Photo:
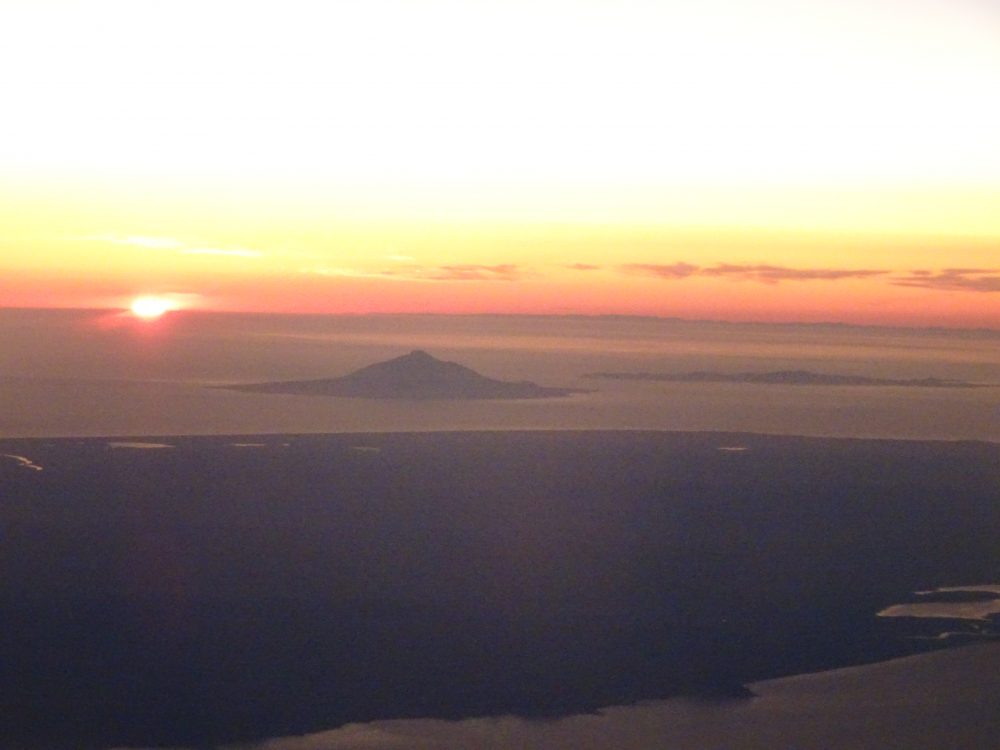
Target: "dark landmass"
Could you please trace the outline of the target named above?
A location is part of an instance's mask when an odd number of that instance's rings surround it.
[[[582,392],[576,389],[545,387],[530,381],[511,382],[489,378],[455,362],[442,361],[421,350],[416,350],[408,354],[362,368],[343,377],[309,380],[273,382],[223,386],[228,389],[247,392],[382,399],[437,399],[470,400],[526,399],[563,397]]]
[[[977,388],[990,386],[963,381],[929,377],[918,379],[891,379],[819,373],[802,370],[785,370],[770,372],[748,372],[730,373],[714,371],[699,371],[679,373],[633,372],[601,372],[584,374],[585,378],[598,379],[681,382],[742,383],[759,384],[839,386],[882,386],[948,388]]]
[[[1000,448],[997,444],[826,439],[704,433],[606,432],[500,432],[1,440],[0,452],[31,461],[0,460],[0,622],[0,665],[0,746],[30,749],[180,746],[202,747],[310,732],[378,718],[565,715],[674,695],[740,700],[747,682],[884,659],[948,644],[949,638],[916,638],[896,619],[875,614],[919,591],[1000,580]]]

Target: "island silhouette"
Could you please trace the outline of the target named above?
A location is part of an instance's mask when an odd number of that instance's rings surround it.
[[[422,350],[414,350],[407,354],[361,368],[342,377],[227,385],[222,388],[247,392],[380,399],[447,400],[482,400],[559,398],[585,391],[577,389],[542,386],[531,381],[506,381],[488,377],[458,363],[439,359]]]
[[[699,371],[675,373],[657,372],[603,372],[587,373],[582,377],[594,379],[696,383],[740,383],[774,385],[862,386],[879,386],[945,388],[974,388],[985,387],[981,384],[958,380],[929,377],[914,379],[897,379],[823,373],[800,370],[783,370],[770,372],[741,372]]]

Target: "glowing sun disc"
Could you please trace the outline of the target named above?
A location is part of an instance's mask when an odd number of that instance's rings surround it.
[[[134,299],[131,303],[130,308],[133,314],[138,317],[147,320],[155,319],[174,308],[174,304],[170,300],[158,297],[146,296]]]

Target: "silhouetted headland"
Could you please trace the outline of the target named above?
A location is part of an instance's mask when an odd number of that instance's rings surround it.
[[[530,399],[564,397],[582,391],[575,389],[542,386],[530,381],[506,381],[490,378],[458,363],[440,360],[421,350],[415,350],[406,355],[367,366],[342,377],[222,386],[229,389],[260,393],[265,393],[383,399],[440,399],[463,400],[494,399]]]
[[[731,373],[716,371],[698,371],[678,373],[638,372],[607,372],[587,373],[584,377],[594,379],[631,380],[675,382],[741,383],[787,385],[922,387],[935,388],[976,388],[988,386],[965,381],[930,377],[915,379],[895,379],[821,373],[802,370],[783,370],[770,372],[743,372]]]

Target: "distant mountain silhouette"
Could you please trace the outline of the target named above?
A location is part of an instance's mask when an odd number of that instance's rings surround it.
[[[802,370],[784,370],[769,372],[748,372],[730,373],[714,371],[698,371],[681,373],[629,372],[602,372],[585,374],[585,378],[674,382],[711,382],[790,385],[849,386],[884,386],[950,388],[976,388],[985,386],[964,381],[935,378],[907,379],[891,379],[860,376],[819,373]]]
[[[271,382],[222,386],[234,390],[261,393],[309,395],[381,399],[442,399],[465,400],[488,399],[527,399],[563,397],[582,391],[576,389],[545,387],[530,381],[511,382],[486,377],[458,363],[440,360],[421,350],[415,350],[407,354],[390,360],[369,365],[342,377],[308,380]]]

